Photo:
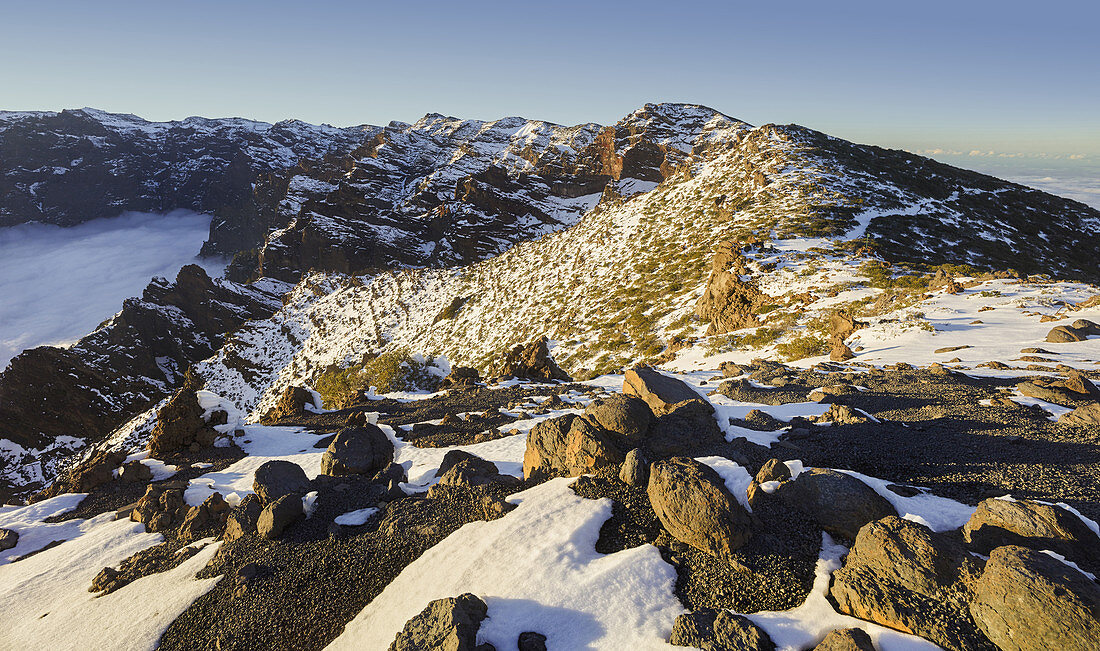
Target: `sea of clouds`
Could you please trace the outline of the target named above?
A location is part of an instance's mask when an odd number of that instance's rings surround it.
[[[213,276],[220,276],[226,265],[225,260],[200,259],[196,256],[208,234],[211,216],[185,211],[175,211],[169,214],[127,213],[115,218],[97,219],[69,228],[40,224],[25,224],[0,229],[0,369],[6,368],[10,359],[25,349],[36,346],[69,344],[94,330],[100,323],[120,310],[123,299],[139,295],[154,275],[173,279],[182,266],[192,263],[200,264]]]

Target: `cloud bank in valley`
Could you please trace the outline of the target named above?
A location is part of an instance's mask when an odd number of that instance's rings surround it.
[[[0,229],[0,370],[22,350],[39,345],[72,343],[119,310],[124,299],[138,295],[154,275],[174,278],[179,269],[186,264],[199,263],[210,273],[220,275],[225,266],[225,261],[196,259],[196,255],[208,234],[210,216],[184,211],[176,211],[167,215],[128,213],[116,218],[94,220],[69,228],[40,224],[26,224]]]

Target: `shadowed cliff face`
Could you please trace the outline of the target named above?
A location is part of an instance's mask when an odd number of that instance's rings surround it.
[[[266,281],[249,286],[210,279],[198,265],[184,266],[174,283],[159,278],[150,283],[140,298],[127,299],[120,313],[70,348],[38,347],[19,354],[0,378],[0,436],[27,448],[43,448],[60,435],[95,439],[156,402],[178,384],[189,364],[208,356],[222,344],[225,334],[250,319],[265,318],[277,310],[282,284]]]

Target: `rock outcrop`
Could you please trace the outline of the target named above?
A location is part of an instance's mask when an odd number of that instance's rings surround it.
[[[289,386],[284,390],[276,404],[262,416],[261,423],[273,424],[283,419],[298,417],[305,413],[307,405],[317,407],[314,395],[308,390],[300,386]]]
[[[695,309],[696,315],[709,323],[707,335],[721,334],[758,324],[757,310],[774,299],[761,292],[754,281],[745,279],[751,275],[738,243],[727,241],[720,244],[712,262],[711,273],[704,293],[697,303]]]
[[[548,348],[548,340],[544,337],[538,340],[525,345],[514,346],[505,356],[494,365],[493,372],[495,376],[507,378],[511,377],[539,381],[571,381],[570,376],[558,366],[550,356]]]
[[[214,443],[216,432],[207,426],[202,417],[204,411],[199,404],[195,392],[201,388],[201,380],[192,374],[188,374],[183,385],[164,406],[157,411],[157,422],[153,429],[148,446],[151,457],[159,459],[167,458],[176,453],[185,450],[197,451]]]

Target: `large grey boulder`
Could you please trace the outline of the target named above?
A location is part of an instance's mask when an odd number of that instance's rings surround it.
[[[260,500],[261,504],[266,505],[285,495],[294,494],[301,496],[309,491],[309,481],[303,469],[295,463],[283,460],[274,460],[263,463],[254,473],[253,490]]]
[[[960,544],[919,524],[893,516],[867,524],[858,534],[842,568],[834,573],[829,595],[840,612],[894,629],[913,633],[952,651],[991,649],[990,644],[971,619],[968,604],[970,586],[979,573],[978,559],[969,554]]]
[[[268,539],[274,539],[280,536],[285,529],[304,515],[302,500],[300,495],[294,494],[288,494],[280,497],[265,506],[259,516],[257,523],[257,530],[260,535]]]
[[[656,417],[669,413],[682,403],[689,401],[698,402],[707,412],[713,412],[713,407],[690,386],[682,381],[662,374],[651,368],[642,366],[627,370],[624,377],[623,393],[636,396],[646,402]]]
[[[814,518],[822,528],[831,533],[854,539],[862,527],[868,523],[897,513],[891,504],[866,484],[855,477],[829,469],[814,468],[800,474],[792,480],[784,482],[774,492],[782,501]]]
[[[487,605],[473,594],[466,593],[459,596],[432,601],[417,615],[408,621],[390,646],[388,651],[423,651],[427,650],[452,651],[473,651],[476,646],[476,636],[481,624],[487,614]]]
[[[970,612],[978,626],[992,642],[1004,651],[1036,651],[1050,649],[1062,651],[1082,651],[1100,649],[1100,587],[1077,570],[1046,554],[1017,546],[1005,546],[994,549],[976,586]]]
[[[990,498],[980,503],[974,513],[963,528],[964,538],[976,552],[988,555],[995,548],[1008,545],[1024,546],[1036,550],[1051,550],[1079,563],[1088,570],[1100,571],[1100,538],[1076,515],[1058,506],[1029,501]]]
[[[773,651],[775,646],[769,635],[747,618],[724,610],[720,611],[708,609],[680,615],[675,621],[669,641],[670,645],[699,648],[703,651]]]
[[[721,477],[712,468],[690,458],[675,457],[655,463],[651,466],[647,492],[651,505],[665,529],[678,540],[718,558],[728,558],[731,552],[743,546],[751,536],[751,517],[747,511],[727,490]]]
[[[348,475],[352,474],[371,475],[381,470],[394,460],[394,448],[392,443],[383,431],[375,425],[367,424],[354,427],[346,427],[338,433],[322,456],[321,463],[321,473],[328,475]]]

